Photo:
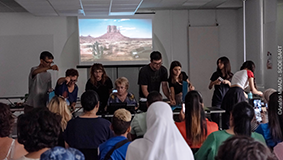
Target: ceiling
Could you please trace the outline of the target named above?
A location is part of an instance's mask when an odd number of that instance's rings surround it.
[[[0,0],[0,12],[28,12],[34,15],[39,16],[98,16],[121,15],[131,15],[139,13],[143,13],[154,12],[155,10],[176,9],[228,9],[237,9],[242,7],[242,0]]]

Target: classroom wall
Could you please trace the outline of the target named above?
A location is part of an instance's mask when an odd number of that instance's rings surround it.
[[[183,66],[183,71],[189,72],[189,67],[188,39],[187,30],[189,25],[194,27],[215,26],[218,22],[219,51],[218,56],[227,56],[230,60],[233,73],[238,70],[241,64],[238,63],[242,61],[242,47],[241,30],[241,20],[242,14],[241,10],[163,10],[161,11],[156,11],[153,22],[153,28],[154,50],[159,50],[163,55],[164,65],[169,69],[170,62],[174,60],[179,60]],[[0,37],[7,36],[32,36],[33,41],[37,40],[33,36],[45,37],[49,40],[47,48],[51,50],[55,57],[54,61],[59,66],[60,72],[51,71],[53,78],[53,86],[58,78],[62,76],[67,68],[75,67],[79,64],[78,45],[78,26],[76,17],[36,17],[28,13],[0,13]],[[42,50],[46,50],[45,46],[47,40],[43,39],[37,43],[43,47],[27,52],[23,50],[20,52],[15,49],[15,45],[11,45],[9,49],[4,52],[0,49],[0,73],[6,75],[0,77],[1,84],[0,89],[0,96],[21,96],[28,92],[28,76],[30,68],[39,64],[39,55]],[[87,69],[78,69],[80,74],[78,82],[79,90],[79,96],[84,90],[86,81],[87,81]],[[208,95],[204,95],[206,107],[211,104],[211,95],[213,91],[209,91],[207,86]],[[137,95],[137,83],[130,81],[130,91]],[[135,71],[126,76],[137,77],[139,71]],[[199,64],[199,68],[206,68],[207,64]],[[11,60],[10,65],[2,63],[7,60]],[[212,59],[211,63],[215,64],[216,71],[216,59]],[[121,71],[122,76],[126,75],[128,71]],[[209,86],[209,78],[206,83],[201,85]],[[116,77],[110,70],[110,77]],[[13,58],[19,55],[21,58]],[[199,84],[196,80],[193,84]],[[33,48],[33,46],[29,46],[26,48]],[[194,75],[187,74],[191,77]],[[14,77],[14,81],[10,80]]]

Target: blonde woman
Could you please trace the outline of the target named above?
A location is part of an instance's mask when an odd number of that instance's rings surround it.
[[[69,109],[68,108],[66,101],[62,98],[57,96],[54,96],[51,100],[48,105],[48,109],[52,112],[57,114],[61,116],[62,118],[60,123],[61,125],[61,132],[59,136],[58,142],[58,146],[66,147],[65,146],[63,137],[63,133],[66,128],[68,122],[72,117],[72,115]]]

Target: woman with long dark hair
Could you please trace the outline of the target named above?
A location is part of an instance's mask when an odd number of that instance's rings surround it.
[[[276,93],[271,94],[269,98],[268,107],[268,123],[264,123],[259,125],[255,132],[257,132],[263,135],[268,146],[269,147],[273,149],[277,144],[283,141],[283,122],[282,107],[282,103],[280,107],[279,104],[279,97],[278,92],[274,92]]]
[[[85,90],[91,90],[96,91],[99,96],[99,98],[100,104],[98,113],[104,112],[105,107],[106,107],[109,96],[112,91],[113,85],[111,79],[108,77],[102,64],[98,63],[94,63],[91,68],[90,71],[90,78],[87,82]]]
[[[201,147],[202,144],[206,138],[209,134],[215,131],[218,131],[218,126],[215,122],[210,122],[206,117],[205,119],[205,114],[203,106],[203,100],[200,94],[196,91],[191,91],[189,92],[188,92],[185,98],[185,120],[181,122],[177,122],[175,123],[177,127],[188,144],[192,149],[196,149]]]
[[[201,147],[195,155],[195,159],[198,160],[212,160],[217,155],[219,147],[225,140],[234,135],[240,135],[249,136],[265,144],[264,138],[260,134],[253,132],[251,132],[251,120],[253,119],[254,115],[254,110],[252,106],[246,102],[240,102],[234,106],[232,111],[231,113],[231,117],[229,122],[230,124],[230,128],[226,130],[217,131],[210,134],[205,141]]]
[[[249,87],[251,92],[258,95],[262,97],[263,93],[262,92],[257,90],[254,78],[255,64],[251,61],[248,61],[244,62],[240,69],[242,69],[233,75],[231,83],[231,87],[225,95],[222,102],[221,107],[223,109],[226,111],[222,116],[222,128],[227,129],[229,128],[229,121],[230,113],[232,109],[233,106],[238,103],[244,101],[248,98],[244,91],[247,87]]]
[[[188,77],[185,72],[181,71],[181,69],[182,67],[180,62],[178,61],[173,61],[170,66],[170,73],[168,81],[171,94],[170,97],[170,104],[173,105],[180,105],[182,102],[183,80],[184,82],[185,80],[188,84],[188,90],[194,90],[194,88],[190,81],[189,81]]]
[[[231,69],[230,62],[228,58],[224,56],[225,57],[220,57],[217,61],[217,71],[213,73],[210,79],[209,89],[215,88],[212,99],[212,107],[221,108],[221,106],[223,98],[228,90],[229,90],[231,84],[231,80],[233,75],[231,71]],[[211,114],[211,119],[218,124],[219,124],[219,114]]]

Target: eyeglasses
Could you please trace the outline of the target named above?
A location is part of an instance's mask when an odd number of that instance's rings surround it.
[[[53,61],[49,62],[45,60],[43,61],[48,64],[53,64],[54,62]]]
[[[158,66],[162,65],[164,63],[160,62],[158,63],[152,62],[153,65]]]
[[[73,83],[77,82],[77,80],[72,80],[71,78],[70,82]]]

